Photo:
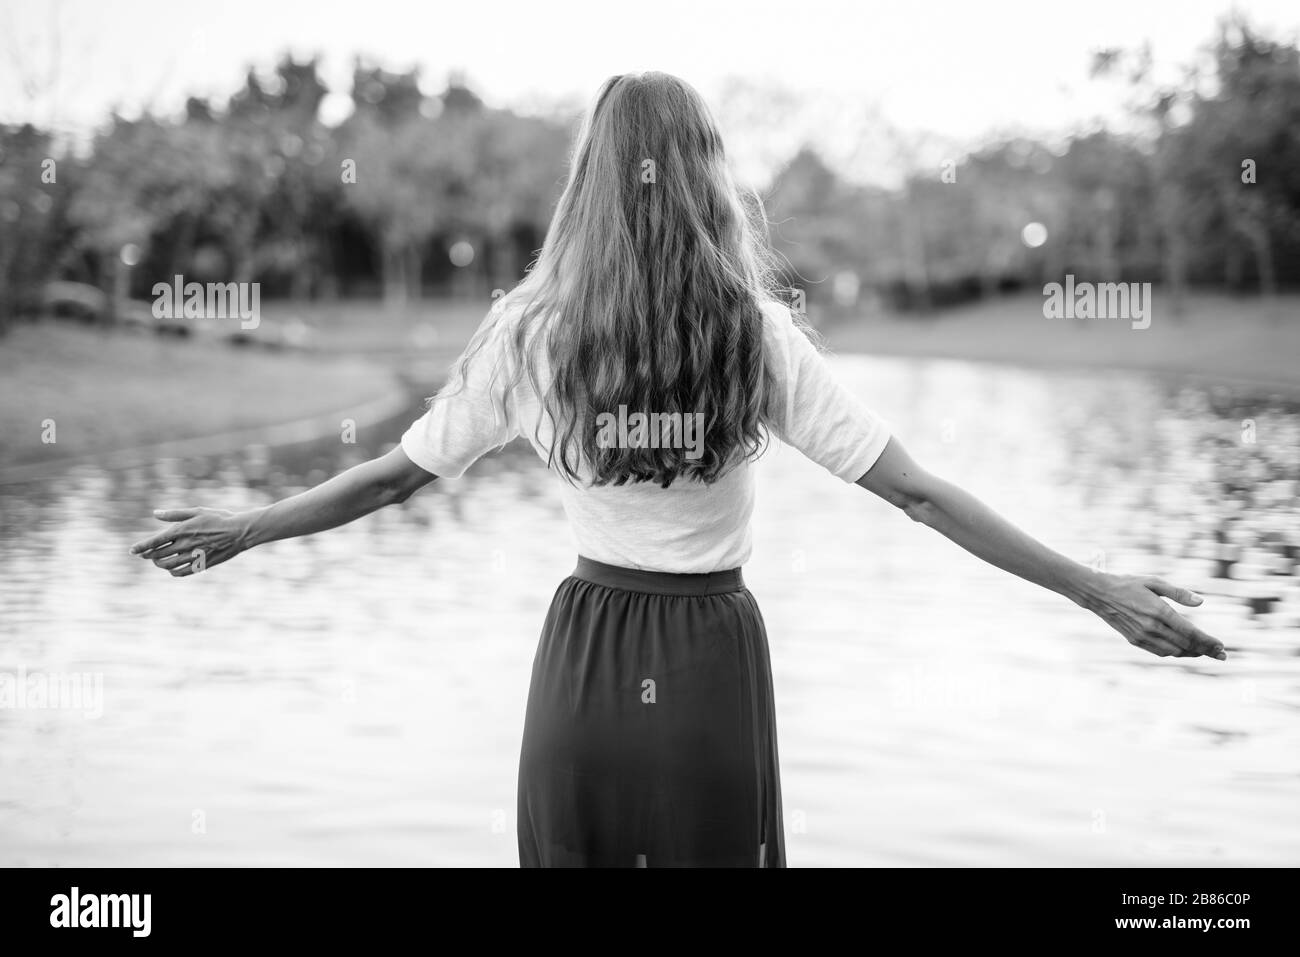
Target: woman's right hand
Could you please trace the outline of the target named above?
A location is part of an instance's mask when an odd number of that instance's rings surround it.
[[[154,517],[171,525],[157,533],[134,544],[129,553],[151,561],[159,568],[170,573],[174,577],[187,577],[229,560],[247,548],[248,513],[238,513],[217,509],[197,507],[154,511]]]

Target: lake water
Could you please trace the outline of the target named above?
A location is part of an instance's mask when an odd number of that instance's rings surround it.
[[[799,865],[1296,865],[1300,860],[1300,593],[1294,573],[1300,536],[1300,409],[1275,397],[1168,384],[1140,376],[1024,371],[960,363],[837,357],[840,375],[889,421],[919,461],[971,490],[1060,551],[1114,571],[1158,573],[1204,591],[1208,602],[1190,617],[1227,643],[1230,661],[1159,659],[1141,653],[1073,604],[987,567],[853,486],[841,483],[783,447],[762,461],[753,558],[745,573],[768,621],[775,676],[789,862]],[[267,546],[195,579],[175,580],[126,552],[151,527],[150,508],[196,504],[242,508],[296,491],[396,441],[402,422],[346,446],[334,442],[111,472],[82,467],[41,482],[0,487],[0,674],[99,676],[103,714],[35,707],[0,709],[0,865],[516,865],[514,816],[517,761],[532,654],[549,599],[575,558],[551,479],[529,449],[513,446],[398,506],[326,535]]]

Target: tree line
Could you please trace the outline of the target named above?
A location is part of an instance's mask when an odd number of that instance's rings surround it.
[[[350,117],[333,127],[319,120],[326,92],[315,62],[283,57],[267,80],[250,70],[242,87],[220,105],[191,97],[181,117],[112,118],[86,143],[70,147],[33,125],[0,125],[0,323],[40,308],[42,288],[53,278],[88,282],[119,298],[144,296],[155,281],[180,274],[202,281],[259,281],[265,295],[309,299],[376,295],[395,303],[446,289],[478,294],[517,282],[540,244],[562,182],[575,116],[529,116],[491,107],[455,78],[437,96],[424,94],[417,75],[357,62],[353,72]],[[1092,64],[1095,81],[1124,83],[1132,105],[1124,131],[1098,129],[1057,143],[1005,138],[931,168],[913,166],[896,189],[862,186],[832,169],[813,147],[798,148],[762,192],[787,283],[853,310],[874,294],[895,307],[922,309],[1075,275],[1099,281],[1156,281],[1180,297],[1195,284],[1266,294],[1300,283],[1300,55],[1294,42],[1268,38],[1237,17],[1224,22],[1204,64],[1192,65],[1174,87],[1153,82],[1149,51],[1100,50]],[[1040,223],[1039,242],[1025,228]]]

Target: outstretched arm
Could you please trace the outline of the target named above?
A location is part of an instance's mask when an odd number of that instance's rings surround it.
[[[892,438],[878,460],[856,483],[903,510],[911,519],[931,527],[977,557],[1012,574],[1060,594],[1099,616],[1132,644],[1158,656],[1194,657],[1203,655],[1226,660],[1223,644],[1195,626],[1157,596],[1165,597],[1191,607],[1201,604],[1200,596],[1159,579],[1105,574],[1091,569],[1052,550],[1017,528],[968,492],[923,470],[897,441]]]
[[[154,511],[155,517],[172,525],[132,546],[130,553],[149,560],[175,577],[184,577],[226,561],[245,550],[267,542],[306,535],[343,525],[385,506],[401,502],[437,477],[414,464],[399,446],[387,454],[354,467],[302,493],[258,509],[237,513],[211,508],[189,508]]]

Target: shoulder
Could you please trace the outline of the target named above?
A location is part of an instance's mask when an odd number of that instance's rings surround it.
[[[794,324],[793,315],[788,306],[774,299],[760,300],[759,309],[762,321],[764,341],[770,345],[780,345],[787,341]]]
[[[525,316],[527,300],[513,291],[496,297],[466,348],[466,355],[496,364],[501,363],[510,363],[522,341],[534,339],[539,324],[535,318]],[[521,330],[526,333],[521,337]]]
[[[775,299],[765,298],[760,300],[759,305],[766,324],[779,327],[791,323],[793,318],[791,309],[785,304]]]
[[[511,336],[516,333],[523,319],[525,301],[516,290],[496,296],[480,328],[480,332],[486,333],[498,338]]]
[[[814,330],[786,304],[774,299],[760,301],[760,309],[763,319],[763,330],[765,345],[776,356],[788,357],[821,351],[819,338]]]

